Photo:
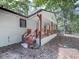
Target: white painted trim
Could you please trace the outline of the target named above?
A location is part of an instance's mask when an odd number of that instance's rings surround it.
[[[57,36],[57,34],[53,34],[51,35],[46,37],[42,39],[41,40],[41,46],[45,45],[47,43]]]

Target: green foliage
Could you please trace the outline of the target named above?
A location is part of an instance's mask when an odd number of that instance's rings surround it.
[[[63,26],[62,22],[63,23],[61,20],[64,18],[67,20],[64,20],[64,26],[66,31],[73,32],[79,32],[79,16],[73,14],[73,11],[72,11],[74,7],[74,2],[75,4],[76,0],[33,0],[35,5],[37,6],[35,7],[39,7],[44,5],[45,7],[45,9],[52,11],[53,8],[53,10],[56,9],[61,8],[61,9],[63,12],[63,17],[62,17],[60,21],[59,19],[61,18],[56,19],[58,20],[58,25],[60,30]],[[67,22],[68,22],[68,23],[67,24]],[[66,24],[68,25],[65,25]]]
[[[14,11],[20,13],[24,15],[27,15],[28,13],[29,5],[28,7],[29,1],[27,0],[0,0],[0,5],[3,5],[4,7]]]
[[[68,26],[68,31],[75,32],[79,32],[79,16],[77,15],[72,15],[72,17]]]
[[[48,0],[33,0],[33,2],[35,7],[39,7],[46,4]]]
[[[35,5],[37,7],[45,5],[46,7],[46,9],[57,8],[59,7],[65,10],[72,8],[74,4],[75,0],[33,0],[33,2]]]
[[[74,3],[76,2],[76,0],[33,0],[33,6],[37,8],[38,7],[44,6],[46,10],[49,10],[52,11],[52,8],[54,10],[55,9],[55,10],[59,8],[61,8],[62,11],[63,13],[62,17],[57,19],[58,20],[58,26],[59,26],[59,29],[62,29],[64,25],[66,30],[70,32],[79,32],[79,16],[73,14],[72,10],[74,8]],[[27,15],[28,14],[28,10],[29,10],[29,3],[31,2],[29,0],[0,0],[0,4],[2,6],[3,5],[6,8],[10,9],[11,10],[15,11],[14,11],[23,14],[23,15]],[[64,22],[62,22],[62,19],[65,18],[66,20]],[[65,24],[63,25],[63,23]],[[67,25],[65,25],[67,23]],[[68,23],[67,22],[68,22]]]

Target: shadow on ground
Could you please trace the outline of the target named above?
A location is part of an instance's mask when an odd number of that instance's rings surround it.
[[[50,41],[50,42],[43,46],[39,49],[26,49],[19,45],[15,45],[4,48],[0,48],[0,52],[1,50],[0,55],[0,59],[79,59],[79,44],[78,46],[79,42],[79,39],[66,37],[56,37],[56,38]]]

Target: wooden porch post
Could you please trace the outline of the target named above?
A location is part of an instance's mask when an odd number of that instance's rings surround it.
[[[42,28],[42,15],[40,13],[40,47],[41,45],[41,40]]]
[[[42,15],[41,14],[37,14],[38,18],[39,16],[40,24],[40,47],[41,45],[41,40],[42,28]]]
[[[40,34],[42,34],[42,15],[40,13]]]

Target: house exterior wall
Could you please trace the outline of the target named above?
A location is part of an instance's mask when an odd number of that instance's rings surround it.
[[[32,27],[30,28],[34,29],[36,25],[35,26],[35,21],[39,21],[39,19],[37,15],[38,14],[42,14],[42,26],[44,26],[44,21],[46,23],[50,23],[51,21],[55,24],[57,24],[56,19],[54,13],[46,12],[47,11],[42,11],[38,13],[30,17],[29,17],[27,22],[28,24],[27,23],[27,28]],[[50,21],[49,22],[49,20],[50,20]],[[32,24],[32,22],[33,22],[33,23]],[[31,27],[31,25],[32,25],[32,26]]]
[[[53,34],[49,36],[41,39],[41,46],[45,45],[47,43],[57,36],[57,34]]]
[[[44,28],[44,23],[51,23],[51,20],[55,26],[57,24],[56,19],[54,13],[50,13],[50,12],[42,11],[30,17],[30,18],[28,18],[28,20],[29,22],[27,22],[28,24],[27,25],[28,27],[27,28],[31,27],[34,30],[36,25],[35,25],[35,21],[39,21],[39,18],[37,17],[37,14],[41,14],[42,15],[42,28]],[[57,36],[56,32],[55,34],[50,35],[41,39],[41,46],[45,45],[45,44]],[[40,26],[38,26],[39,28]],[[57,28],[55,27],[55,28]],[[34,26],[35,25],[35,26]],[[53,27],[54,28],[54,27]]]
[[[37,25],[36,26],[36,21],[38,21],[38,17],[35,15],[33,16],[29,18],[28,17],[27,24],[27,28],[31,28],[33,32],[35,30]]]
[[[55,16],[55,14],[50,12],[43,11],[38,14],[42,14],[42,18],[44,22],[51,22],[51,21],[55,24],[57,24]]]
[[[36,26],[39,28],[40,28],[40,23],[38,27],[36,24],[36,22],[38,22],[39,21],[40,22],[38,17],[37,18],[37,14],[36,14],[28,18],[27,19],[18,15],[8,12],[4,11],[5,10],[0,10],[0,47],[6,46],[11,44],[18,43],[22,41],[21,37],[23,36],[21,35],[25,33],[23,32],[25,32],[27,28],[31,28],[33,32],[36,28]],[[42,22],[43,20],[42,25],[42,29],[44,25],[44,22],[51,23],[49,22],[53,21],[53,23],[57,24],[56,23],[55,15],[52,13],[44,11],[39,12],[38,14],[42,14]],[[20,25],[20,18],[25,19],[26,19],[27,22],[25,23],[27,24],[26,28],[21,28]],[[56,37],[54,35],[52,36],[50,36],[43,39],[42,40],[41,42],[43,46],[46,42],[50,41],[52,37]],[[49,21],[49,20],[50,20],[51,21]]]
[[[20,18],[26,19],[25,18],[12,13],[4,11],[5,10],[0,10],[0,47],[5,46],[16,43],[21,42],[21,37],[23,32],[24,33],[26,28],[20,28],[20,20],[19,22]]]

